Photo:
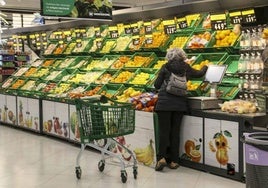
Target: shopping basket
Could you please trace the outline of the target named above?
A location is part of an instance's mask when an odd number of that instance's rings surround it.
[[[123,103],[115,101],[104,96],[95,96],[90,98],[78,99],[75,100],[75,104],[78,118],[80,134],[81,142],[81,149],[77,157],[76,162],[76,177],[80,180],[82,172],[79,163],[82,153],[85,149],[87,145],[88,146],[100,151],[101,153],[101,159],[98,164],[98,169],[102,172],[105,166],[105,159],[109,157],[115,157],[119,159],[121,167],[121,180],[124,184],[127,180],[127,173],[125,169],[127,167],[132,166],[133,170],[134,178],[137,179],[137,163],[136,158],[133,153],[126,147],[120,143],[114,138],[125,135],[133,133],[135,129],[135,110],[130,103]],[[133,160],[133,165],[129,164],[125,164],[123,157],[109,150],[110,146],[116,144],[121,147],[130,154]],[[97,144],[97,140],[101,139],[105,139],[105,145],[101,146]]]

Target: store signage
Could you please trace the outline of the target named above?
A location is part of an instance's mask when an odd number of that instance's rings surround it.
[[[246,9],[242,11],[242,19],[243,23],[252,23],[256,22],[256,18],[254,9]]]
[[[136,35],[132,37],[132,41],[133,45],[136,45],[134,46],[139,45],[140,41],[140,39],[139,35]]]
[[[132,30],[130,26],[131,25],[124,25],[125,34],[132,34]]]
[[[98,38],[102,37],[101,36],[100,28],[98,27],[93,29],[95,30],[95,36]]]
[[[145,22],[144,25],[145,30],[145,34],[152,34],[152,23],[150,22]]]
[[[181,17],[183,18],[178,18],[177,21],[177,25],[179,29],[184,29],[188,27],[188,26],[187,22],[186,17]]]
[[[240,24],[242,20],[242,15],[241,11],[229,11],[229,15],[231,23],[234,24]]]
[[[131,24],[131,28],[133,36],[134,35],[139,35],[140,34],[140,30],[137,23],[133,24]]]
[[[41,14],[42,16],[55,17],[60,17],[78,19],[76,18],[95,19],[107,19],[111,20],[112,18],[112,0],[104,0],[106,1],[98,0],[86,0],[88,1],[82,0],[41,0]]]
[[[164,29],[165,34],[169,34],[168,35],[172,34],[176,32],[176,27],[175,20],[165,20],[163,21]]]
[[[110,37],[113,38],[118,38],[119,36],[119,34],[117,26],[110,26],[109,29]]]
[[[150,35],[145,35],[145,44],[152,44],[153,42],[153,38],[152,34],[148,34]]]
[[[211,24],[211,28],[214,30],[225,30],[227,29],[226,14],[224,13],[212,13],[210,14]]]
[[[101,38],[97,38],[96,41],[96,45],[98,49],[101,49],[102,47],[102,39]]]
[[[81,39],[77,39],[76,42],[76,47],[78,48],[82,47],[82,43]]]

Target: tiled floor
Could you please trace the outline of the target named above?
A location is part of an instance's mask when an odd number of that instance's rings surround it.
[[[120,177],[120,167],[106,164],[104,172],[99,172],[97,165],[100,158],[100,154],[92,151],[86,150],[81,157],[82,176],[81,180],[77,180],[74,172],[75,164],[75,160],[80,148],[72,144],[46,137],[11,128],[4,126],[0,126],[0,188],[79,188],[118,188],[122,187],[133,188],[150,188],[165,187],[176,188],[180,187],[195,188],[227,188],[229,187],[244,188],[245,184],[188,168],[182,167],[176,170],[172,170],[165,168],[163,172],[156,172],[153,168],[145,167],[141,165],[138,166],[138,178],[134,180],[131,168],[127,168],[128,178],[127,182],[123,184]]]

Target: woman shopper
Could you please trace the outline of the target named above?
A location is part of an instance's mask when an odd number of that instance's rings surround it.
[[[178,96],[170,94],[166,92],[166,83],[170,77],[171,73],[181,76],[186,75],[187,80],[190,78],[195,78],[204,76],[207,70],[207,66],[205,66],[200,70],[193,69],[187,62],[186,64],[187,58],[186,53],[182,49],[178,48],[174,48],[168,50],[166,54],[166,59],[169,61],[164,65],[162,66],[155,81],[154,85],[157,90],[159,90],[158,95],[158,100],[155,107],[155,112],[157,113],[158,119],[159,130],[158,134],[159,144],[157,156],[157,162],[155,168],[156,171],[161,171],[164,167],[168,165],[171,169],[176,169],[180,166],[178,164],[179,156],[179,150],[180,126],[184,113],[187,112],[187,96]]]

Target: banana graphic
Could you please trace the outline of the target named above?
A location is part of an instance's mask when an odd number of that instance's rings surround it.
[[[142,148],[138,148],[134,149],[134,152],[136,156],[137,161],[141,162],[142,163],[147,166],[149,166],[153,163],[154,159],[154,150],[153,146],[152,142],[153,143],[152,139],[150,139],[150,143],[146,146],[148,147]]]

